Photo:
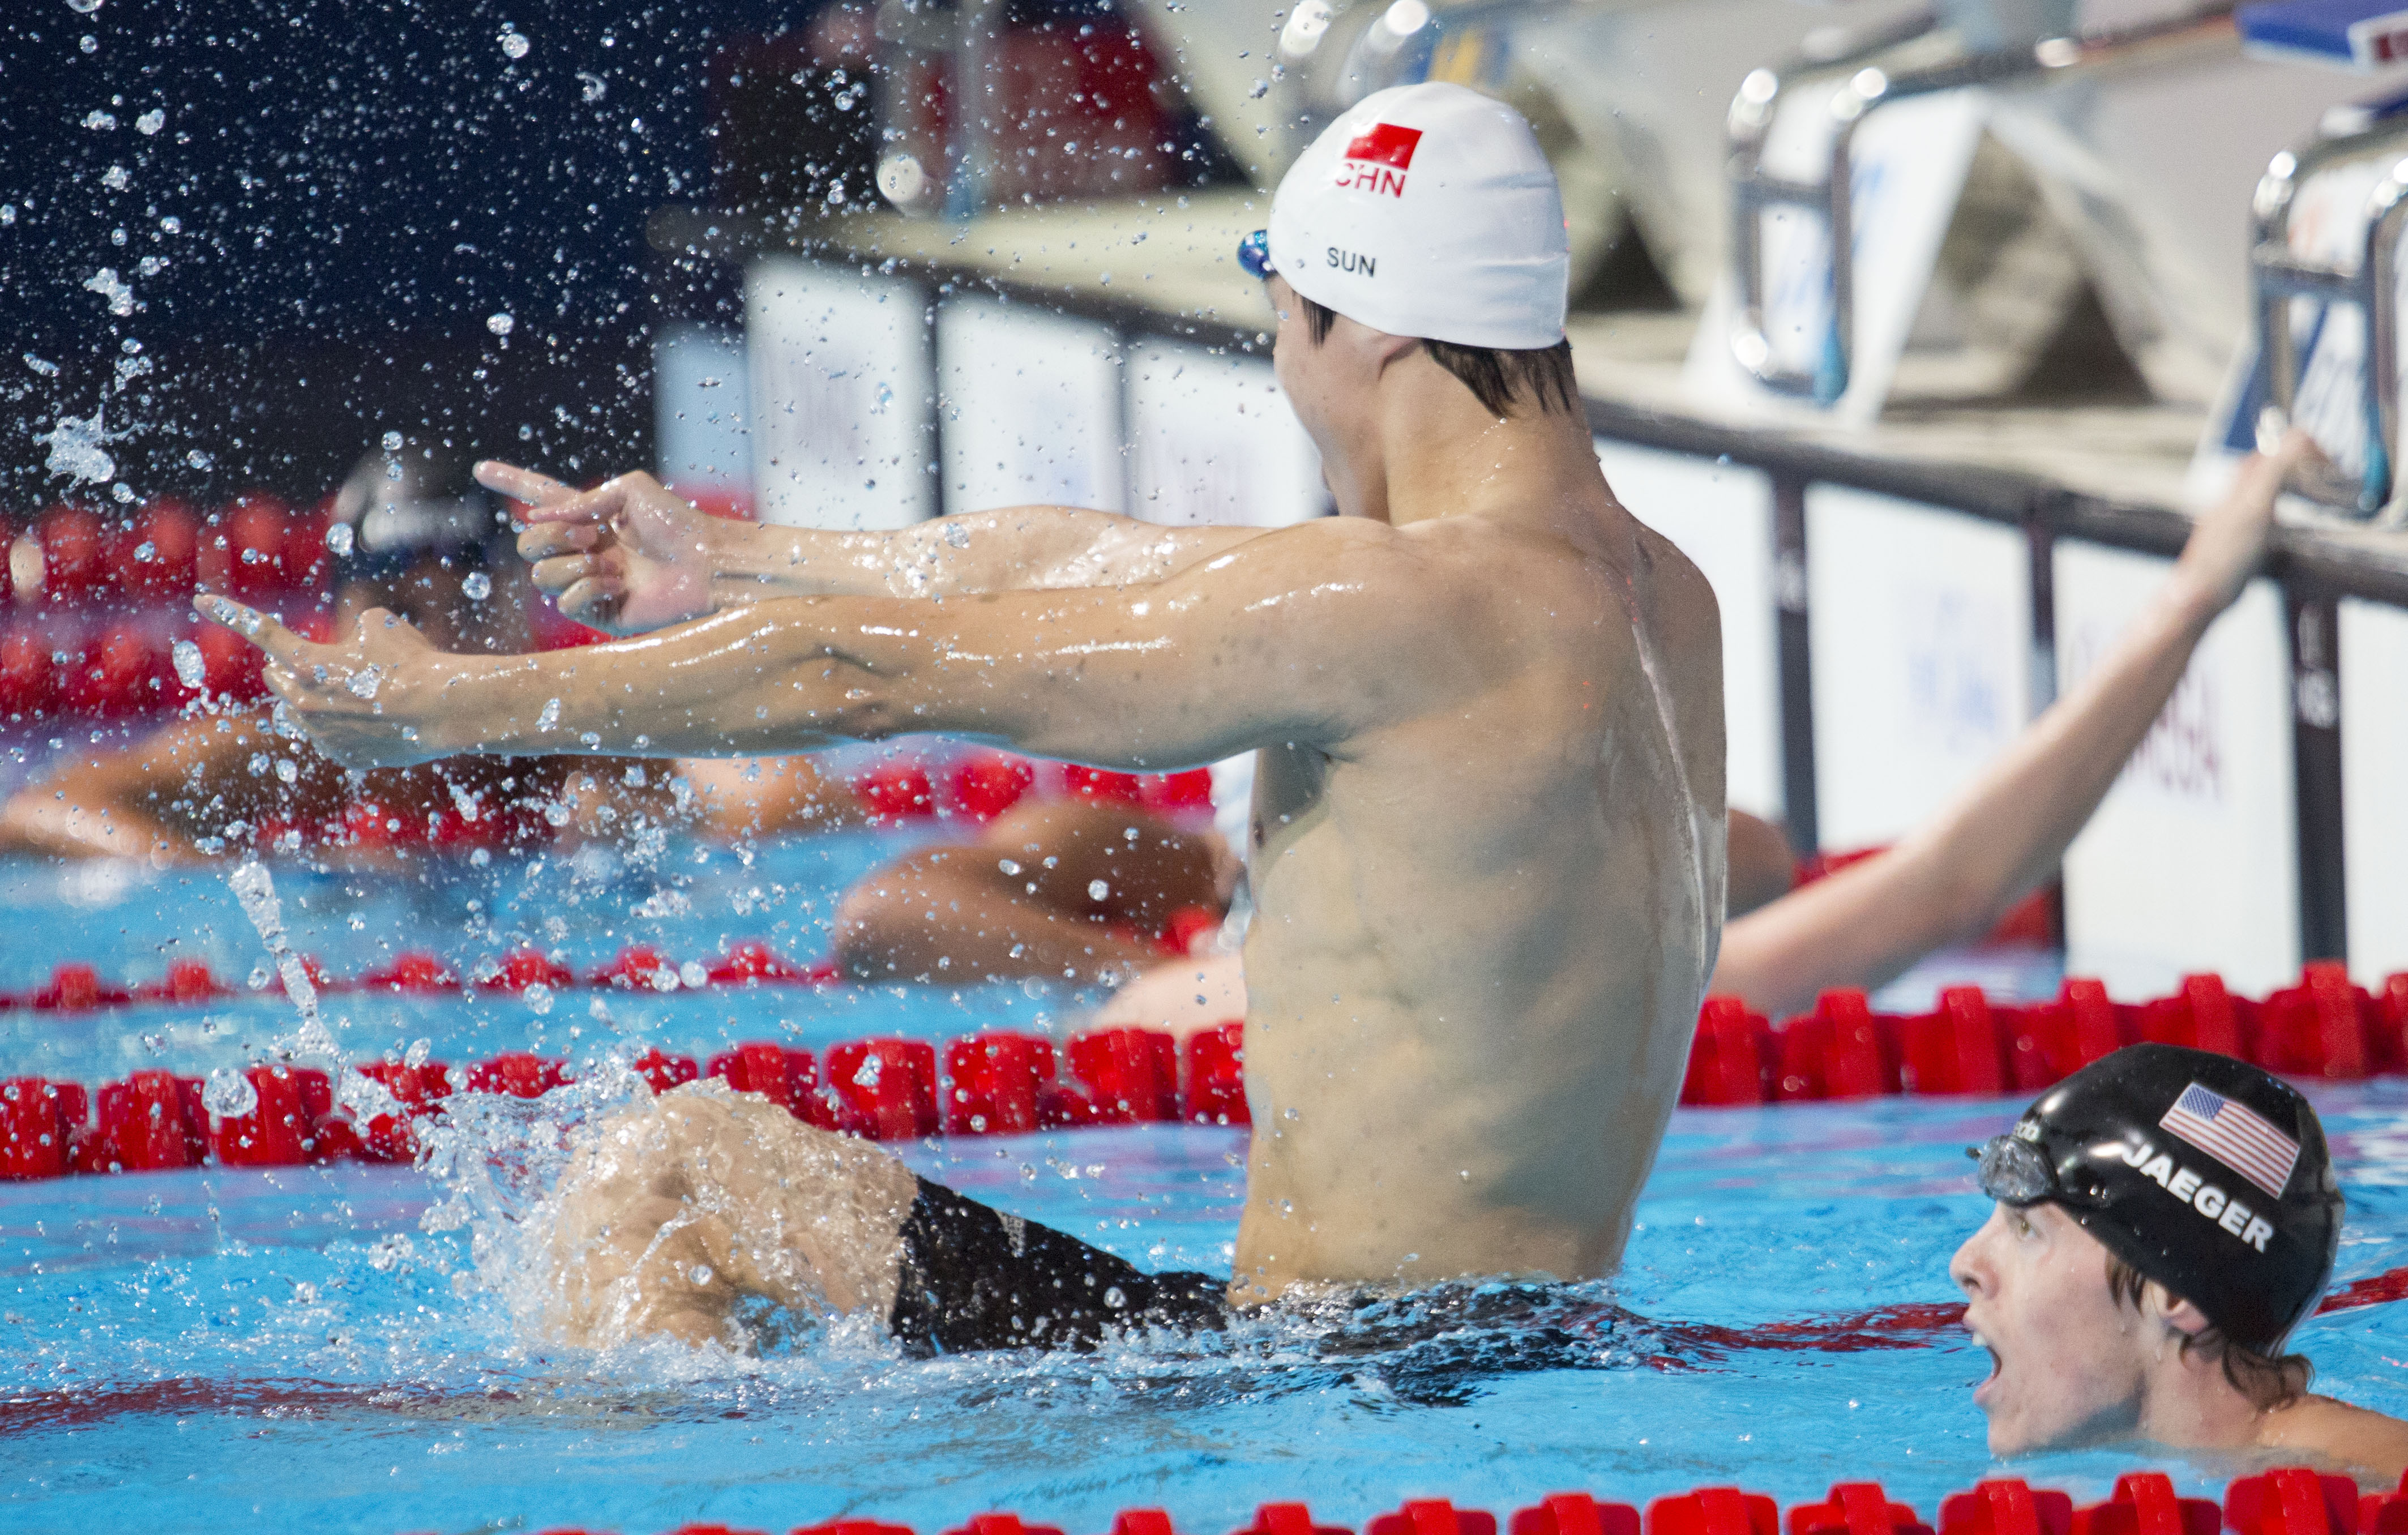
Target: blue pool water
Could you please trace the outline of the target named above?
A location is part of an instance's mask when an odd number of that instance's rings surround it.
[[[1615,1321],[1602,1293],[1554,1297],[1537,1320],[1414,1327],[1410,1306],[1384,1332],[1294,1318],[1198,1341],[1127,1344],[1096,1356],[986,1356],[907,1363],[868,1331],[840,1325],[755,1360],[651,1345],[601,1356],[547,1346],[513,1324],[507,1237],[528,1192],[389,1167],[145,1174],[0,1187],[0,1527],[12,1530],[666,1528],[694,1519],[775,1529],[867,1513],[935,1532],[996,1506],[1092,1535],[1122,1506],[1166,1505],[1185,1531],[1228,1530],[1260,1499],[1297,1497],[1350,1524],[1420,1494],[1502,1511],[1566,1487],[1627,1499],[1731,1481],[1792,1501],[1844,1478],[1878,1478],[1928,1514],[1939,1495],[1995,1473],[1969,1393],[1986,1363],[1951,1333],[1896,1332],[1873,1349],[1770,1347],[1744,1329],[1948,1298],[1947,1256],[1984,1215],[1961,1148],[2002,1126],[2017,1103],[1897,1100],[1677,1114],[1611,1300],[1649,1322]],[[862,836],[735,852],[674,846],[650,866],[616,858],[450,867],[426,881],[369,881],[278,870],[294,943],[343,974],[407,944],[465,963],[527,940],[591,963],[635,940],[689,958],[751,935],[812,954],[837,890],[897,843]],[[516,999],[330,998],[329,1024],[355,1057],[426,1042],[453,1063],[513,1047],[585,1056],[651,1042],[690,1052],[757,1036],[813,1044],[889,1030],[936,1037],[996,1026],[1061,1028],[1079,999],[1021,985],[635,995],[566,992],[543,1013]],[[1197,1128],[1138,1128],[902,1147],[920,1170],[1154,1267],[1226,1268],[1241,1189],[1241,1134]],[[138,978],[189,955],[246,977],[262,951],[219,873],[147,873],[0,865],[12,937],[0,947],[0,988],[22,988],[68,957]],[[293,1026],[283,1002],[253,997],[222,1007],[78,1017],[0,1013],[0,1070],[97,1080],[140,1067],[231,1065]],[[2407,1264],[2408,1083],[2319,1090],[2352,1206],[2342,1281]],[[2325,1388],[2389,1412],[2408,1412],[2408,1305],[2322,1317],[2302,1331]],[[2124,1451],[2039,1457],[2005,1470],[2095,1497],[2137,1458]],[[2215,1488],[2228,1468],[2165,1464],[2186,1487]],[[494,1143],[541,1147],[545,1126],[512,1122]]]

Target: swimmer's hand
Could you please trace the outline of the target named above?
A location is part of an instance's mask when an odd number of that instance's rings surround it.
[[[628,473],[584,493],[538,473],[489,460],[476,465],[476,478],[485,488],[526,505],[522,517],[528,525],[517,542],[537,587],[552,595],[562,614],[618,637],[641,633],[709,613],[714,607],[710,587],[720,524],[645,473]]]
[[[2330,466],[2307,433],[2292,428],[2269,452],[2253,454],[2243,462],[2220,503],[2200,515],[2177,564],[2174,579],[2210,617],[2235,601],[2250,578],[2261,568],[2274,521],[2274,506],[2280,491],[2302,473]]]
[[[447,683],[484,660],[439,653],[408,623],[381,608],[367,609],[351,638],[322,645],[297,637],[272,617],[222,597],[205,595],[195,602],[200,613],[251,640],[268,655],[264,679],[280,701],[276,710],[278,724],[297,724],[324,753],[348,768],[415,766],[462,749],[437,743],[438,706]]]

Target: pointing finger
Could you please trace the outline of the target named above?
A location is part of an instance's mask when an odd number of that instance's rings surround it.
[[[220,595],[205,595],[195,599],[196,611],[250,640],[277,663],[289,667],[301,663],[311,643],[292,633],[275,618]]]
[[[475,466],[474,476],[480,485],[507,497],[538,507],[551,505],[571,498],[577,494],[573,488],[556,480],[534,471],[496,461],[482,461]]]

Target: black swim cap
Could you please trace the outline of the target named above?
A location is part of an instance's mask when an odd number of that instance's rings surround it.
[[[2063,1081],[2029,1107],[2012,1130],[1980,1149],[1983,1192],[2009,1205],[2056,1202],[2126,1264],[2197,1307],[2229,1340],[2257,1354],[2272,1355],[2324,1292],[2335,1262],[2344,1206],[2319,1121],[2303,1096],[2265,1070],[2232,1057],[2165,1044],[2146,1043],[2122,1048]]]

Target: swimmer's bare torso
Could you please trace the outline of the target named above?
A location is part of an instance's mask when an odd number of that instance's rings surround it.
[[[1232,1295],[1253,1302],[1300,1284],[1418,1284],[1470,1273],[1592,1278],[1612,1270],[1673,1098],[1721,920],[1724,863],[1718,614],[1701,576],[1613,501],[1577,414],[1492,416],[1412,343],[1340,321],[1326,345],[1305,352],[1282,321],[1281,381],[1317,441],[1344,516],[1289,528],[1167,530],[1093,513],[1024,508],[885,536],[705,526],[640,476],[580,495],[521,472],[489,468],[486,482],[538,505],[523,552],[575,616],[637,630],[716,604],[712,616],[567,657],[473,658],[435,653],[405,627],[370,623],[344,643],[316,648],[233,612],[271,652],[270,681],[330,753],[357,764],[418,760],[462,748],[752,753],[909,730],[949,731],[1096,764],[1154,771],[1262,749],[1247,1048],[1255,1133]],[[374,713],[343,682],[370,664],[383,674]]]
[[[1279,744],[1261,753],[1250,853],[1257,911],[1246,942],[1248,1085],[1254,1124],[1235,1296],[1253,1300],[1299,1282],[1412,1283],[1502,1270],[1588,1279],[1612,1271],[1674,1095],[1720,918],[1722,734],[1712,604],[1687,563],[1618,510],[1581,514],[1597,553],[1558,534],[1439,525],[1412,531],[1462,545],[1436,557],[1478,567],[1514,596],[1462,639],[1481,676],[1428,709],[1335,743]],[[1663,692],[1678,746],[1670,744],[1637,642],[1642,628],[1670,676]]]

